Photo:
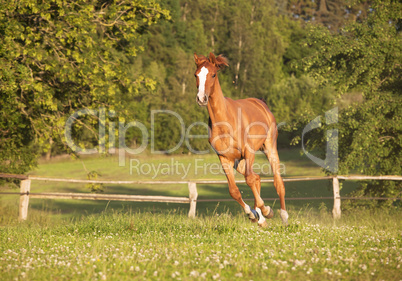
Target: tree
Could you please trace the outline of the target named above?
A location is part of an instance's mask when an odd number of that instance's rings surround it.
[[[288,3],[288,11],[293,18],[306,22],[310,22],[323,25],[333,32],[338,32],[347,22],[354,21],[361,21],[365,19],[368,11],[369,1],[331,0],[290,0]]]
[[[282,64],[282,56],[285,51],[285,45],[283,41],[283,37],[279,31],[280,20],[277,14],[274,1],[268,0],[264,1],[230,1],[226,10],[228,12],[225,29],[228,34],[229,38],[218,38],[216,44],[223,54],[227,54],[230,64],[229,69],[232,75],[230,81],[222,81],[223,87],[233,81],[235,87],[231,89],[232,95],[239,98],[252,97],[265,98],[274,84],[280,81],[283,76],[281,64]]]
[[[339,122],[336,127],[339,131],[339,173],[346,174],[354,171],[369,175],[400,175],[402,171],[402,105],[402,82],[401,78],[402,44],[401,28],[402,18],[402,4],[397,1],[386,0],[382,1],[377,0],[372,2],[367,20],[350,24],[338,34],[331,34],[327,29],[317,26],[311,27],[310,44],[318,44],[319,50],[315,55],[304,60],[304,67],[321,86],[333,85],[336,89],[339,97],[333,104],[340,107]],[[400,182],[380,182],[373,181],[362,183],[356,194],[390,197],[396,197],[400,194],[402,186]],[[326,140],[322,137],[311,144],[315,145],[323,144]],[[352,103],[345,101],[352,95],[357,96],[356,101]],[[328,129],[323,125],[323,130]]]
[[[163,18],[169,18],[169,12],[151,0],[123,1],[62,1],[58,0],[42,1],[22,0],[24,1],[1,1],[0,10],[0,102],[1,115],[0,124],[0,171],[21,173],[33,168],[38,153],[50,149],[49,140],[62,140],[65,122],[69,115],[79,109],[89,108],[110,107],[124,114],[122,96],[138,96],[144,87],[154,87],[154,82],[141,75],[135,76],[131,65],[133,60],[142,49],[143,42],[141,34],[151,25]],[[77,120],[77,124],[82,127],[99,123],[96,119]]]

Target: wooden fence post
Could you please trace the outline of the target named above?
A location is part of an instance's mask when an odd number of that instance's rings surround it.
[[[339,180],[337,176],[334,176],[333,179],[333,190],[334,200],[334,204],[332,212],[334,220],[335,219],[340,219],[341,215],[341,203],[339,185]]]
[[[27,180],[22,180],[20,184],[20,190],[21,196],[20,194],[19,214],[19,221],[25,221],[27,218],[28,213],[29,197],[31,181],[30,179],[25,179]]]
[[[190,203],[190,207],[188,215],[189,218],[194,218],[196,213],[196,202],[198,195],[196,184],[195,182],[188,182],[189,195]]]

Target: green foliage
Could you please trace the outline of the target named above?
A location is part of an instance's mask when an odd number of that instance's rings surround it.
[[[282,57],[285,50],[285,45],[284,38],[280,33],[280,25],[287,22],[276,16],[276,10],[273,1],[267,0],[258,2],[242,1],[233,1],[225,2],[227,9],[219,11],[221,16],[228,11],[232,16],[226,22],[225,30],[229,33],[229,39],[217,37],[215,42],[219,47],[219,51],[228,56],[230,64],[231,79],[234,84],[234,88],[230,89],[231,95],[242,98],[251,96],[259,98],[265,97],[275,83],[277,83],[283,76],[281,69]],[[229,86],[231,81],[224,79]]]
[[[318,0],[314,1],[308,0],[288,0],[288,11],[292,17],[303,22],[310,22],[314,24],[318,24],[325,27],[332,32],[337,32],[344,26],[346,22],[359,22],[365,19],[367,16],[370,1],[342,0]]]
[[[155,82],[141,75],[134,76],[130,67],[134,57],[143,49],[141,35],[148,26],[163,18],[169,18],[169,12],[152,1],[143,0],[126,2],[86,1],[49,1],[41,2],[25,0],[27,1],[1,1],[0,16],[0,89],[1,97],[0,146],[1,156],[0,165],[3,172],[23,172],[32,168],[37,152],[49,149],[49,139],[61,140],[65,122],[68,116],[78,109],[110,106],[117,110],[121,108],[121,97],[126,95],[137,96],[143,86],[153,88]],[[31,151],[33,144],[40,148],[36,151]]]
[[[89,183],[84,186],[92,192],[95,192],[100,193],[104,191],[103,186],[103,184],[95,183]],[[96,171],[90,171],[89,173],[88,171],[87,178],[89,180],[94,180],[98,179],[98,176],[102,176]]]
[[[317,83],[310,77],[306,76],[302,76],[298,78],[292,75],[279,83],[275,84],[272,90],[266,98],[267,102],[272,108],[279,109],[275,115],[276,120],[279,122],[289,122],[297,119],[303,114],[307,112],[320,112],[330,108],[333,98],[334,93],[332,87],[326,87],[322,89],[318,89]]]
[[[304,60],[304,67],[317,82],[323,86],[332,85],[337,89],[338,101],[333,104],[341,106],[341,110],[339,114],[339,122],[336,127],[339,131],[339,173],[344,174],[354,171],[370,175],[400,175],[402,171],[402,111],[400,105],[402,101],[401,63],[402,59],[402,38],[401,33],[402,3],[393,1],[373,1],[371,11],[366,21],[359,23],[353,23],[344,28],[340,34],[331,34],[324,28],[317,26],[311,26],[310,44],[318,44],[319,50],[315,55]],[[362,184],[360,194],[377,196],[392,197],[398,196],[402,187],[401,182],[372,182]],[[361,93],[361,98],[352,103],[344,101],[351,91]],[[318,137],[312,145],[317,145],[325,143],[325,139]],[[325,125],[322,129],[326,131]]]

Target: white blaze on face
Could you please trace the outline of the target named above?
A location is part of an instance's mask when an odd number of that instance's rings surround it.
[[[205,100],[205,88],[206,78],[208,73],[208,69],[206,67],[202,67],[201,70],[198,75],[199,79],[199,87],[197,95],[198,99],[198,100],[203,101]]]

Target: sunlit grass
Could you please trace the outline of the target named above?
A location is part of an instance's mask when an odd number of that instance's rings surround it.
[[[185,213],[174,211],[167,213],[133,212],[129,210],[122,212],[109,210],[100,214],[55,222],[40,221],[38,217],[19,225],[2,227],[0,234],[0,270],[3,280],[23,279],[30,280],[225,280],[233,279],[244,280],[396,280],[400,279],[401,251],[401,223],[397,212],[389,214],[379,212],[359,211],[338,221],[333,221],[329,214],[306,211],[293,214],[289,227],[285,228],[278,217],[274,218],[267,229],[262,229],[251,223],[241,214],[233,214],[228,211],[221,213],[217,211],[188,220]]]
[[[197,202],[197,218],[187,219],[188,205],[180,204],[75,200],[47,200],[31,198],[27,222],[17,223],[19,196],[3,196],[0,202],[0,272],[4,280],[184,280],[344,280],[397,280],[400,276],[402,230],[399,210],[363,210],[344,212],[340,221],[334,221],[331,216],[332,200],[286,201],[290,217],[290,226],[285,229],[277,213],[279,206],[278,202],[266,201],[267,205],[273,206],[276,214],[265,230],[248,221],[237,203],[233,201],[211,202]],[[88,171],[96,170],[101,175],[98,179],[129,180],[151,180],[153,175],[130,174],[128,166],[118,166],[118,159],[114,157],[85,157],[81,159],[58,159],[42,163],[32,174],[52,177],[85,179]],[[104,185],[105,193],[181,196],[189,196],[186,184],[176,185]],[[286,168],[285,176],[322,175],[322,171],[296,151],[288,150],[280,153]],[[330,181],[286,183],[287,198],[332,196]],[[31,192],[91,192],[82,184],[32,181]],[[135,158],[142,163],[157,165],[171,162],[192,166],[200,155],[164,156],[143,155]],[[197,184],[199,199],[230,199],[226,184]],[[222,173],[199,173],[191,169],[182,180],[204,179],[226,179]],[[272,184],[263,184],[261,197],[278,198]],[[244,199],[252,205],[254,196],[245,184],[239,184]],[[219,164],[216,155],[204,155],[200,163]],[[181,180],[176,173],[169,173],[153,178],[160,180]],[[255,162],[264,164],[268,161],[261,154]],[[341,193],[353,188],[353,185],[345,185]]]

